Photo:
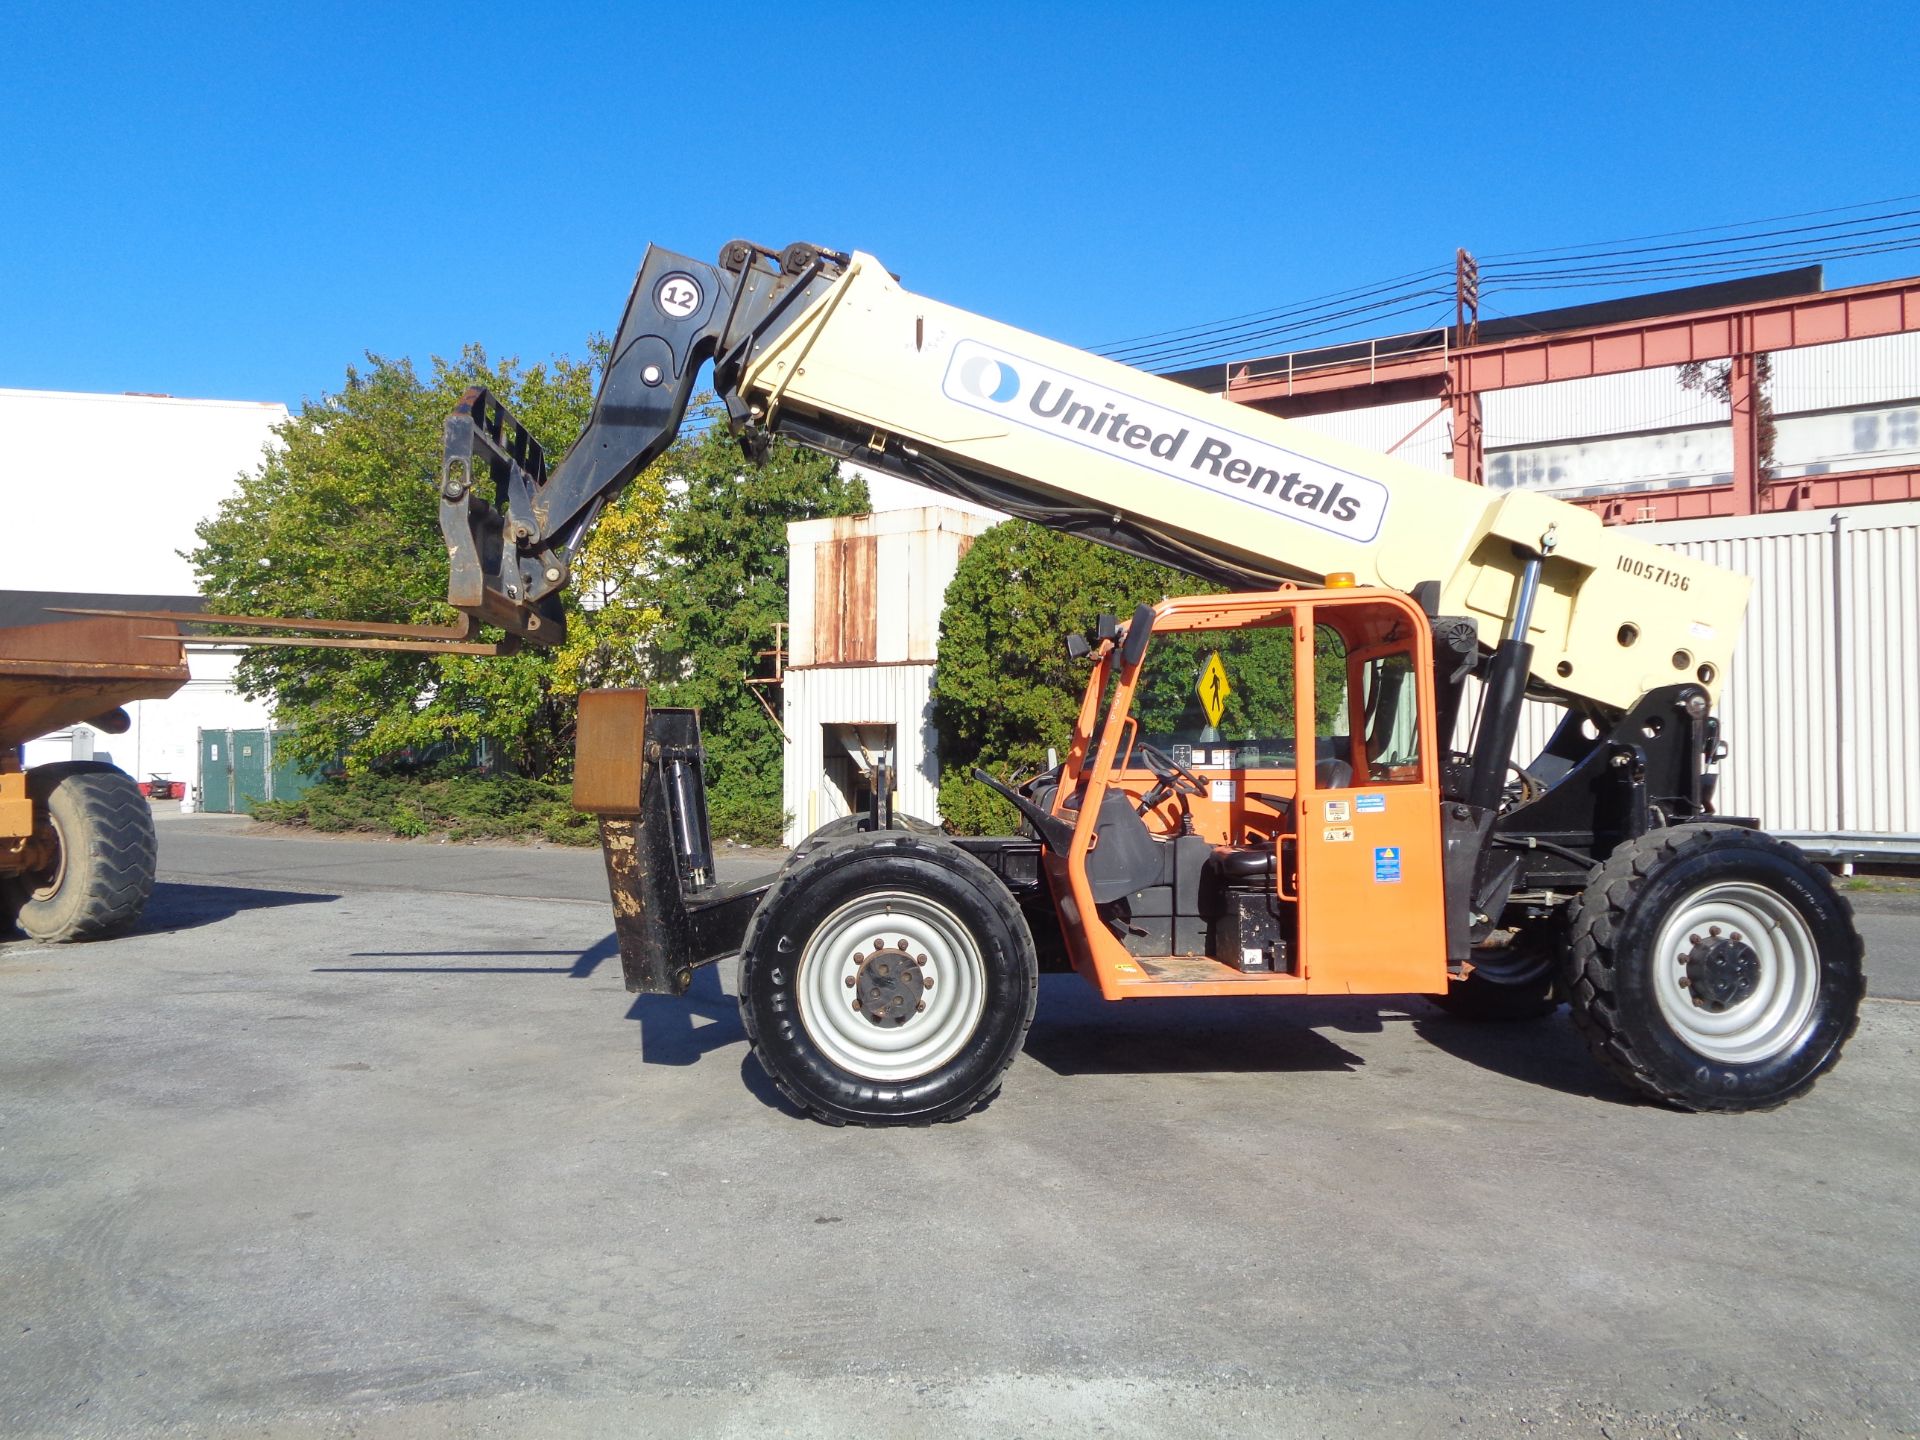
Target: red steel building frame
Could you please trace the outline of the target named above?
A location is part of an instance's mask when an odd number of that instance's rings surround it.
[[[1452,408],[1455,475],[1484,483],[1484,446],[1481,395],[1495,390],[1709,360],[1731,361],[1732,484],[1574,499],[1610,521],[1659,520],[1737,515],[1920,498],[1920,467],[1908,466],[1779,479],[1762,474],[1755,400],[1755,358],[1767,352],[1920,330],[1920,276],[1723,308],[1412,352],[1276,374],[1229,367],[1227,397],[1286,417],[1420,398],[1433,399]]]

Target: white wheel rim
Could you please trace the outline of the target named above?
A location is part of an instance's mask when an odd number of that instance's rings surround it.
[[[1820,982],[1819,951],[1806,921],[1786,898],[1767,888],[1743,882],[1708,885],[1688,896],[1662,926],[1653,957],[1654,990],[1661,1015],[1682,1042],[1701,1056],[1724,1063],[1755,1063],[1792,1051],[1813,1027]],[[1718,1013],[1697,1000],[1687,983],[1686,958],[1697,937],[1735,936],[1753,950],[1758,962],[1758,977],[1751,992]]]
[[[931,1073],[956,1057],[976,1030],[986,1002],[986,969],[976,940],[958,916],[941,904],[913,893],[886,891],[858,897],[837,909],[815,930],[800,959],[796,985],[801,1023],[807,1034],[834,1064],[863,1078],[900,1083]],[[854,1005],[863,959],[878,950],[921,961],[917,968],[928,984],[919,997],[920,1006],[898,1023],[877,1023]]]

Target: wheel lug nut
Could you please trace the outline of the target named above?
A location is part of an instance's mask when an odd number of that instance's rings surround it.
[[[857,978],[851,974],[845,977],[844,983],[849,988],[855,987],[857,983]]]
[[[917,1003],[916,1009],[916,1013],[924,1012],[927,1008],[925,1000]]]
[[[908,948],[908,941],[903,938],[896,941],[896,948],[900,951],[905,952]]]

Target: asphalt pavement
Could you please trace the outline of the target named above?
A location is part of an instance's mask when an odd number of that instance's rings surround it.
[[[1920,1247],[1916,1247],[1920,904],[1860,895],[1875,996],[1844,1062],[1806,1099],[1767,1115],[1695,1118],[1637,1103],[1594,1070],[1564,1018],[1522,1027],[1464,1026],[1420,1000],[1099,1002],[1072,976],[1046,977],[1033,1033],[999,1100],[963,1123],[919,1131],[836,1131],[792,1115],[748,1057],[725,966],[681,1002],[625,994],[593,852],[264,838],[218,816],[164,819],[161,886],[138,934],[88,947],[0,944],[0,1435],[932,1435],[1813,1437],[1920,1433]]]

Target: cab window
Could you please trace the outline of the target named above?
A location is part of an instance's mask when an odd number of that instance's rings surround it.
[[[1363,658],[1356,663],[1352,697],[1362,711],[1363,755],[1369,780],[1374,783],[1413,783],[1420,779],[1418,691],[1411,653],[1403,650]]]
[[[1292,631],[1289,623],[1272,627],[1156,635],[1144,662],[1133,702],[1141,738],[1193,767],[1291,767],[1294,745]]]
[[[1140,738],[1193,768],[1292,769],[1296,766],[1295,673],[1291,617],[1282,614],[1270,626],[1156,635],[1142,668],[1133,703]],[[1336,632],[1322,626],[1316,637],[1314,689],[1316,715],[1324,725],[1346,712],[1344,648]]]

